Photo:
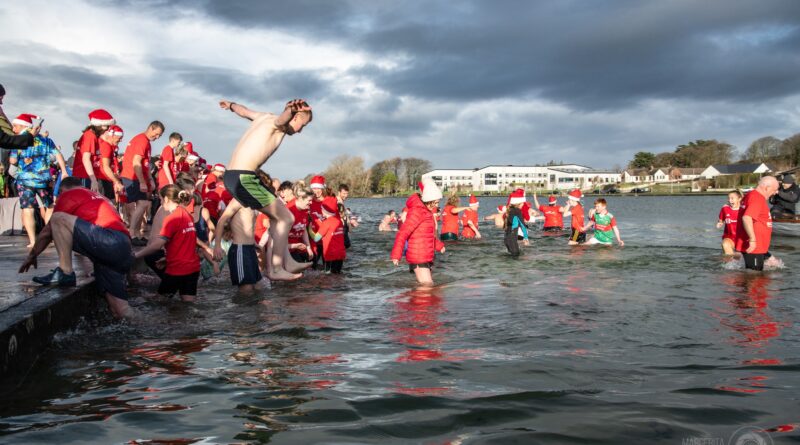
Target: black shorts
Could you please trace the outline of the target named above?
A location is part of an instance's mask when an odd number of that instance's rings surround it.
[[[563,231],[563,227],[553,226],[551,227],[543,227],[542,231],[545,232],[558,232]]]
[[[262,276],[260,270],[256,247],[254,244],[241,245],[237,244],[232,244],[229,249],[228,254],[228,260],[230,271],[231,281],[233,285],[242,285],[255,284],[261,280]]]
[[[92,261],[94,268],[95,282],[101,293],[109,293],[115,297],[127,300],[126,283],[126,276],[133,262],[130,237],[120,231],[108,229],[92,224],[77,217],[73,231],[73,250],[78,253],[84,255]]]
[[[745,263],[745,268],[758,271],[763,271],[764,266],[764,262],[768,254],[754,254],[742,253],[743,258]]]
[[[162,295],[171,296],[177,292],[182,296],[196,296],[197,292],[197,285],[199,277],[199,272],[186,275],[172,275],[164,273],[162,277],[162,280],[158,288],[158,293]]]
[[[453,241],[458,240],[458,236],[456,233],[452,233],[448,232],[449,233],[442,233],[440,236],[440,240],[443,241]]]
[[[296,261],[301,263],[308,262],[309,262],[310,258],[307,252],[305,251],[290,251],[290,254],[292,258]]]
[[[325,272],[336,274],[341,274],[344,260],[337,260],[333,261],[324,261],[324,268]]]
[[[100,192],[107,198],[111,201],[115,202],[116,195],[114,189],[113,182],[105,180],[99,180]]]
[[[586,240],[586,233],[581,231],[580,229],[573,229],[572,233],[570,237],[570,241],[572,241],[580,243],[584,243]]]
[[[126,198],[128,203],[134,203],[138,201],[149,201],[148,193],[141,192],[140,188],[140,184],[138,180],[133,180],[125,178],[122,178],[122,181],[125,188]]]
[[[409,272],[413,274],[415,270],[419,268],[430,269],[432,269],[434,264],[433,262],[425,262],[427,263],[409,264]]]
[[[274,192],[264,185],[253,171],[235,170],[227,170],[223,178],[225,187],[241,205],[253,209],[259,210],[272,204],[276,199]]]

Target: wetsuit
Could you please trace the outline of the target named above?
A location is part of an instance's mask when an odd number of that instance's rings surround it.
[[[511,255],[515,257],[520,255],[520,250],[517,237],[518,231],[521,231],[524,240],[528,240],[527,228],[524,223],[522,214],[519,208],[509,206],[506,217],[504,240],[504,243]]]

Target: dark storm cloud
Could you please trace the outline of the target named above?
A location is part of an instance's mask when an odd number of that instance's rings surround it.
[[[175,59],[159,59],[153,62],[153,66],[158,69],[170,73],[182,82],[199,89],[210,95],[221,98],[250,99],[257,98],[258,102],[273,101],[284,101],[294,97],[303,97],[311,101],[326,93],[329,84],[319,77],[324,73],[318,70],[285,70],[254,74],[248,74],[237,70],[198,65]]]
[[[197,7],[211,17],[236,25],[281,30],[306,41],[340,42],[344,47],[365,51],[378,57],[398,55],[405,64],[390,69],[365,66],[353,72],[369,76],[378,85],[394,94],[452,101],[539,96],[580,109],[598,109],[628,105],[648,98],[683,98],[736,101],[758,101],[800,92],[800,44],[800,1],[693,1],[645,2],[634,1],[496,2],[405,2],[401,5],[357,1],[337,2],[299,1],[291,2],[232,1],[178,2],[179,9]]]
[[[3,76],[7,83],[15,85],[16,93],[35,99],[42,99],[58,97],[65,95],[72,95],[85,90],[102,87],[109,81],[107,77],[82,67],[65,65],[56,65],[17,63],[4,66],[3,71]]]

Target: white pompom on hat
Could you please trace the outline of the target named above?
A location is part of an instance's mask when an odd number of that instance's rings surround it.
[[[112,115],[107,111],[103,109],[96,109],[89,113],[88,117],[91,125],[96,126],[108,126],[113,125],[116,123]]]
[[[522,204],[526,202],[525,193],[524,189],[515,189],[509,196],[508,205]]]
[[[422,180],[423,190],[421,196],[422,202],[429,202],[439,200],[443,197],[442,193],[432,178],[426,178]]]
[[[31,127],[33,123],[33,119],[37,119],[40,117],[35,115],[29,114],[21,114],[12,120],[12,125],[18,125],[26,127]]]

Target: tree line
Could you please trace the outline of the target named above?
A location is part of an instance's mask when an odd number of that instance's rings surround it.
[[[782,140],[771,136],[763,137],[753,141],[743,153],[737,158],[737,151],[735,147],[728,143],[715,140],[698,140],[680,145],[672,152],[655,153],[642,151],[635,153],[634,157],[628,164],[628,168],[675,167],[684,168],[704,168],[714,164],[751,163],[766,163],[775,170],[783,170],[800,165],[800,132],[790,137]]]
[[[335,188],[342,184],[347,184],[353,196],[368,196],[376,194],[387,195],[404,192],[415,189],[417,183],[421,180],[421,176],[432,169],[432,165],[429,161],[417,158],[394,158],[377,162],[369,168],[365,167],[364,159],[359,156],[341,155],[333,159],[328,166],[321,174],[326,178],[326,182],[330,187]],[[317,172],[306,177],[306,183],[308,183]]]

